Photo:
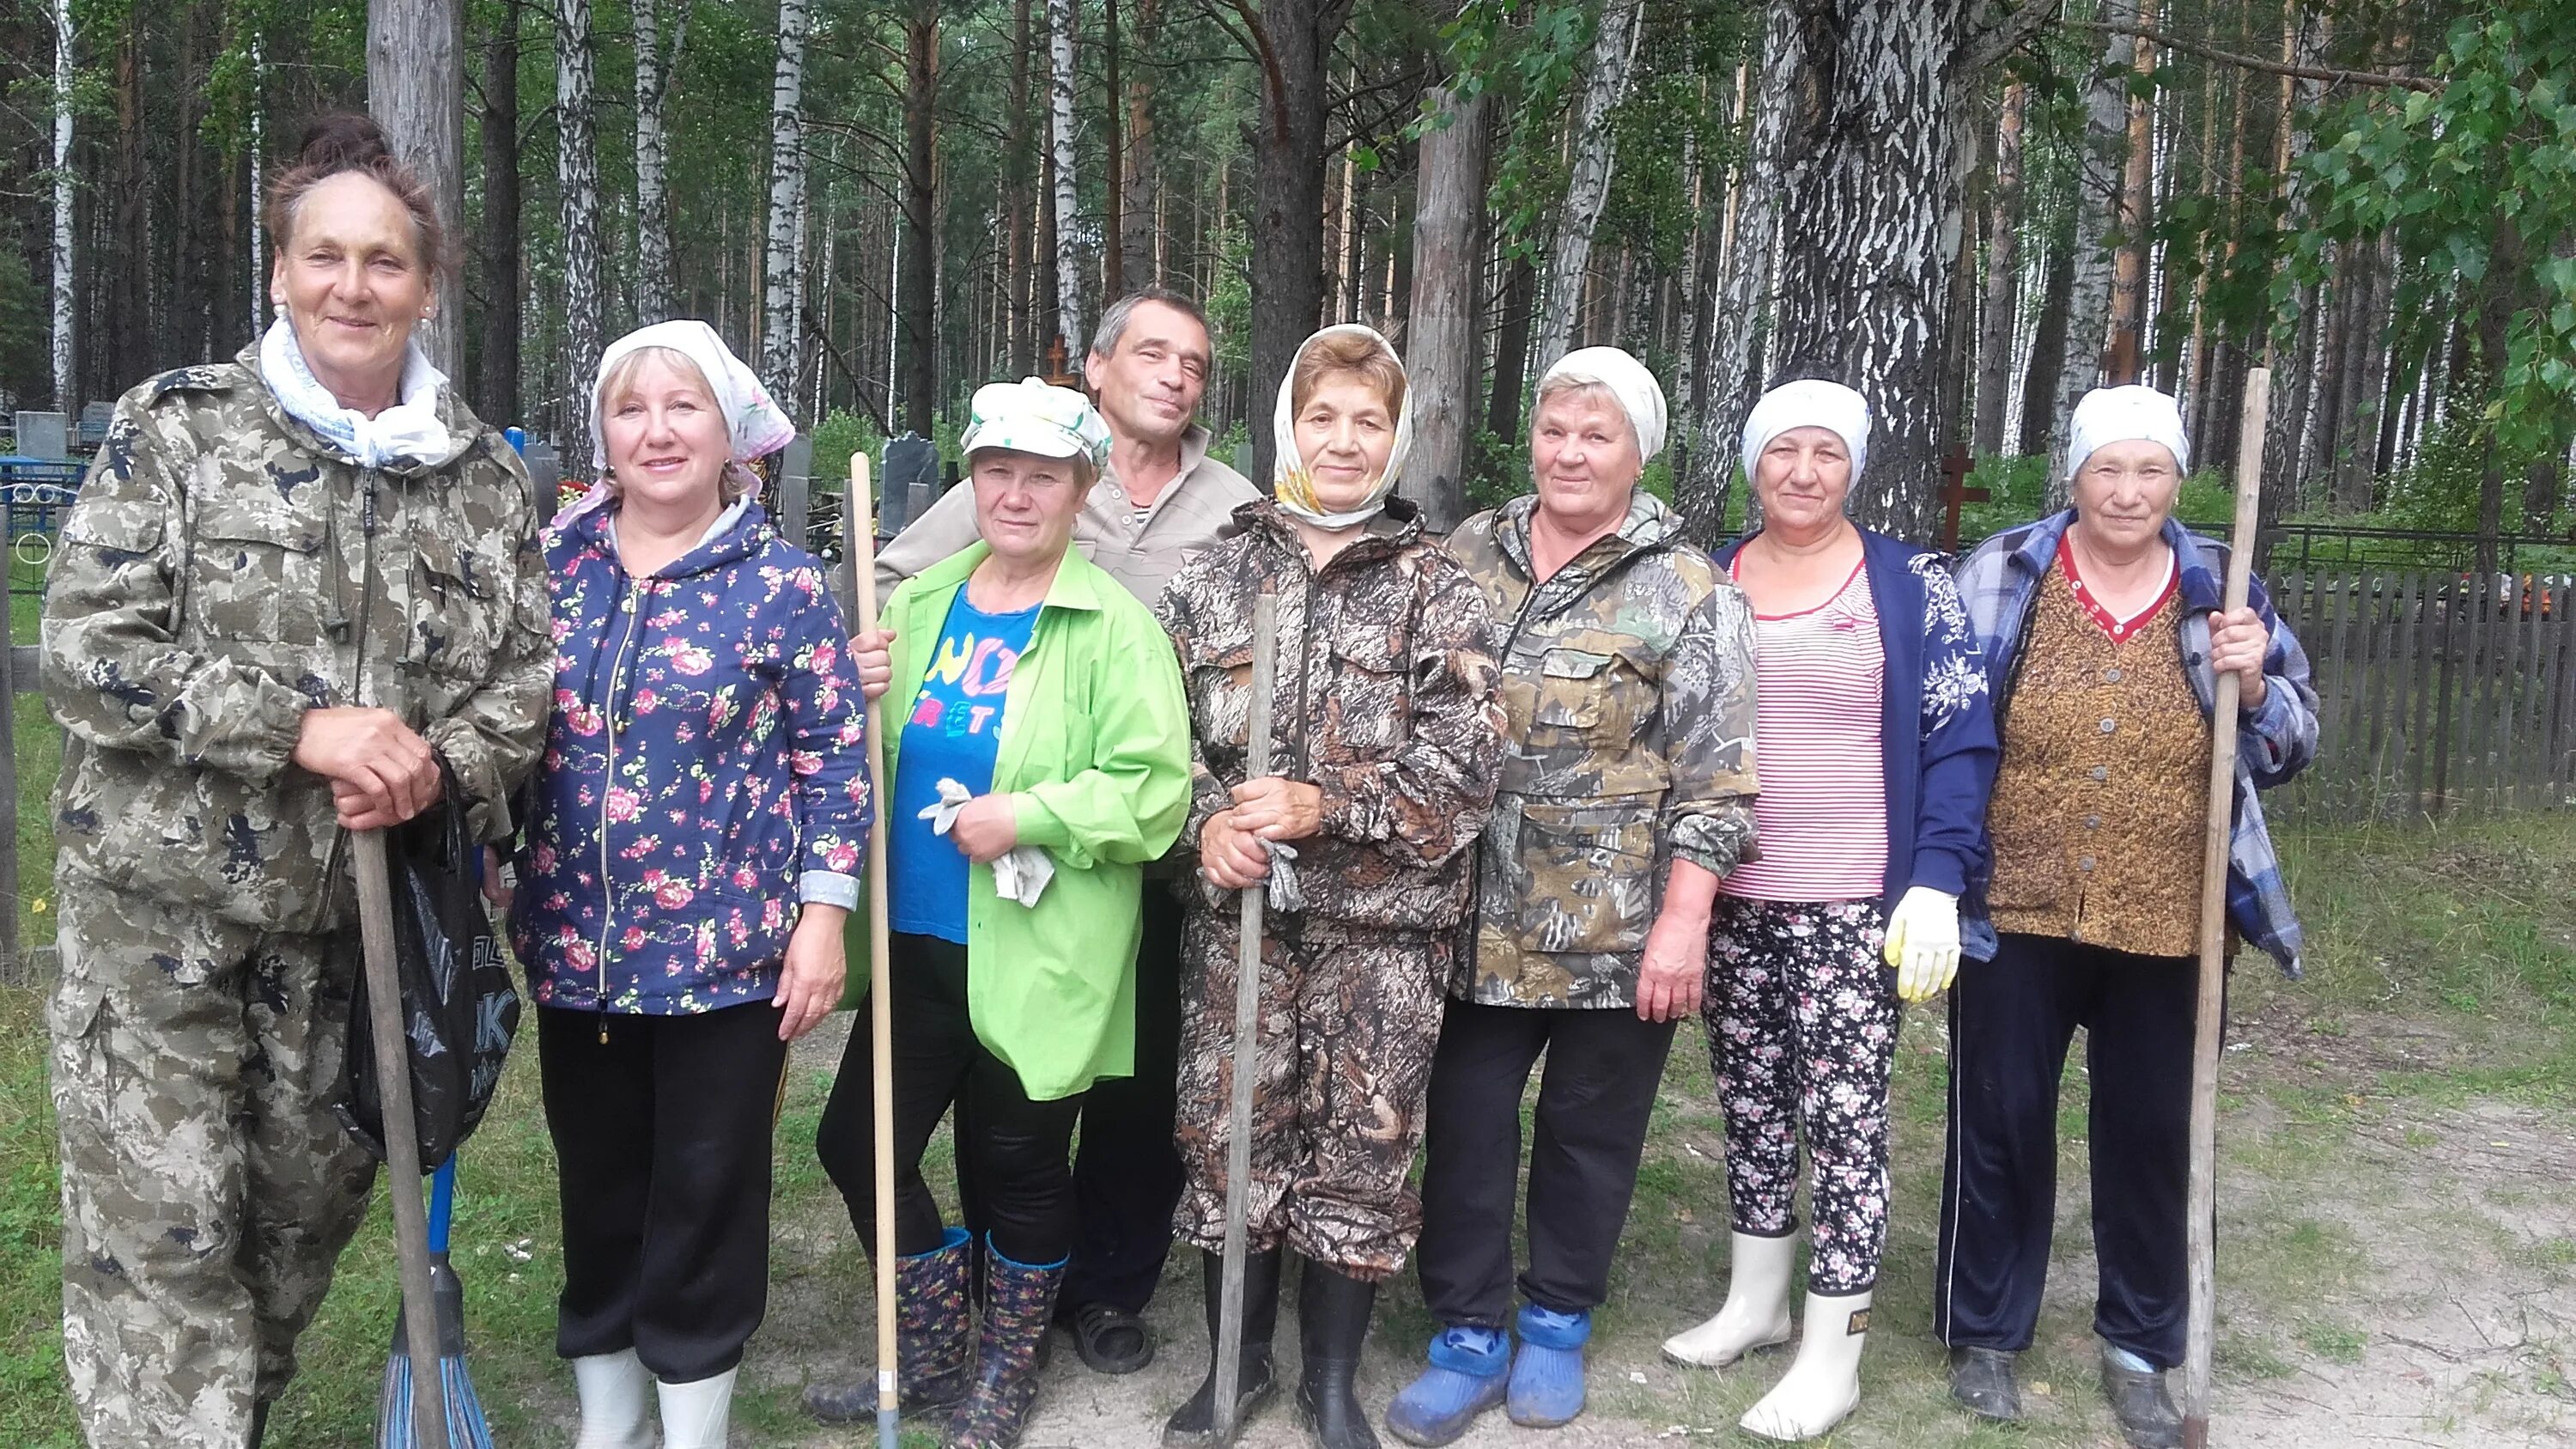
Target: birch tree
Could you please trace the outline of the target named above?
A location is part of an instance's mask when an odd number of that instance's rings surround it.
[[[1639,39],[1642,0],[1607,0],[1596,28],[1589,73],[1575,123],[1575,155],[1560,213],[1537,339],[1538,356],[1543,367],[1568,350],[1588,268],[1591,239],[1607,199],[1615,160],[1615,143],[1608,117],[1627,94]]]
[[[672,7],[668,35],[663,34],[662,11],[665,0],[633,0],[635,75],[635,133],[637,280],[638,323],[648,324],[669,319],[676,313],[674,256],[666,177],[668,160],[665,106],[669,81],[685,40],[691,7],[683,0]]]
[[[73,339],[76,327],[75,258],[74,246],[76,183],[72,154],[74,124],[72,108],[75,34],[71,0],[53,0],[53,24],[55,35],[53,163],[52,312],[51,360],[56,408],[67,414],[76,413]]]
[[[603,349],[599,198],[594,123],[594,61],[589,0],[558,0],[556,45],[559,148],[558,172],[564,253],[563,308],[563,360],[557,399],[559,450],[567,477],[588,468],[591,449],[586,389],[582,385]]]
[[[801,341],[801,270],[799,266],[805,184],[802,90],[810,16],[808,0],[780,0],[777,19],[777,54],[772,87],[768,214],[765,251],[761,372],[774,397],[794,398]]]
[[[2085,131],[2076,181],[2076,229],[2062,353],[2054,398],[2026,397],[2025,408],[2047,406],[2049,447],[2048,506],[2061,507],[2066,496],[2064,469],[2068,421],[2078,400],[2100,382],[2114,278],[2114,260],[2106,249],[2125,188],[2129,122],[2128,84],[2138,47],[2133,35],[2139,0],[2102,0],[2099,21],[2110,29],[2087,93]]]
[[[1050,61],[1050,136],[1054,209],[1054,256],[1058,328],[1069,360],[1084,356],[1078,239],[1078,205],[1075,166],[1075,72],[1074,33],[1076,0],[1047,0]]]

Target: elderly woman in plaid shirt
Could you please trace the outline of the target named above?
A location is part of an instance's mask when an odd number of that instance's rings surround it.
[[[2181,1361],[2185,1337],[2187,1149],[2202,851],[2216,679],[2224,672],[2241,680],[2227,903],[2231,936],[2261,948],[2295,977],[2300,941],[2255,793],[2292,778],[2314,754],[2318,724],[2307,659],[2257,583],[2244,609],[2221,610],[2225,550],[2170,518],[2190,457],[2175,401],[2149,388],[2097,389],[2075,409],[2069,451],[2072,509],[1989,540],[1960,565],[1959,582],[1991,686],[2002,752],[1987,819],[1993,866],[1980,901],[1972,891],[1962,940],[1971,958],[1952,994],[1952,1089],[1936,1282],[1935,1330],[1950,1348],[1953,1396],[1977,1415],[2003,1421],[2021,1416],[2013,1360],[2033,1339],[2054,1225],[2058,1087],[2075,1027],[2087,1026],[2093,1226],[2100,1280],[2096,1314],[2104,1389],[2130,1445],[2158,1449],[2181,1443],[2181,1422],[2160,1375]]]

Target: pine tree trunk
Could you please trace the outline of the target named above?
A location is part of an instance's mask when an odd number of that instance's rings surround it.
[[[74,134],[73,98],[75,29],[70,0],[52,0],[55,43],[53,147],[52,151],[53,193],[51,356],[55,409],[70,414],[77,412],[74,341],[77,328],[74,244],[76,184],[72,153]],[[256,279],[254,285],[264,287],[265,279]]]
[[[1733,209],[1718,200],[1730,181],[1723,148],[1694,135],[1685,149],[1685,171],[1692,177],[1694,226],[1677,280],[1677,377],[1674,391],[1673,468],[1675,496],[1691,540],[1706,546],[1723,532],[1728,474],[1717,467],[1727,451],[1708,433],[1710,341],[1714,298],[1722,273],[1727,223]],[[1730,125],[1741,126],[1747,98],[1750,66],[1739,63],[1733,78]],[[1702,74],[1701,107],[1705,114],[1712,103],[1710,77]]]
[[[406,161],[428,189],[447,235],[456,236],[463,213],[462,135],[464,82],[462,0],[370,0],[368,59],[370,107],[399,157]],[[442,277],[437,319],[419,328],[414,337],[433,364],[452,377],[461,370],[464,306],[459,278]]]
[[[1323,307],[1324,136],[1326,125],[1325,60],[1344,11],[1335,0],[1265,0],[1251,25],[1261,71],[1262,98],[1258,108],[1251,267],[1252,325],[1249,409],[1257,422],[1252,431],[1256,479],[1270,479],[1274,462],[1267,418],[1270,404],[1301,343],[1314,329]]]
[[[113,276],[118,280],[111,290],[111,386],[119,387],[158,365],[150,344],[148,187],[143,171],[142,60],[143,13],[137,9],[124,18],[116,53],[115,88],[117,127],[113,174]]]
[[[475,395],[477,412],[496,426],[509,426],[521,415],[520,360],[524,285],[520,238],[522,203],[518,92],[520,0],[503,0],[496,8],[495,24],[485,40],[480,117],[482,209],[478,239],[482,324]]]
[[[676,272],[667,186],[667,130],[664,113],[669,81],[684,42],[690,11],[687,2],[674,6],[667,38],[662,32],[662,0],[633,0],[635,68],[635,137],[637,260],[637,308],[639,324],[652,324],[677,315]]]
[[[1047,0],[1051,56],[1050,129],[1055,215],[1054,237],[1057,325],[1069,361],[1083,357],[1085,336],[1081,302],[1075,144],[1075,69],[1074,32],[1077,0]]]
[[[2105,384],[2124,385],[2141,381],[2144,357],[2143,333],[2148,245],[2146,233],[2153,160],[2153,120],[2150,97],[2135,94],[2130,77],[2121,77],[2128,113],[2124,155],[2111,240],[2114,244],[2108,338],[2103,357]],[[2131,42],[2134,70],[2140,78],[2151,74],[2155,64],[2153,43],[2140,36]],[[2143,28],[2154,26],[2158,0],[2136,0],[2138,21]]]
[[[180,11],[181,40],[177,91],[178,123],[174,130],[174,215],[193,220],[201,213],[196,184],[199,145],[197,47],[201,5],[191,0]],[[169,311],[174,328],[172,360],[211,361],[206,352],[206,317],[195,264],[207,227],[185,223],[173,229],[170,261],[172,284]]]
[[[1816,50],[1815,112],[1803,163],[1782,208],[1779,352],[1787,372],[1840,379],[1862,391],[1874,413],[1869,465],[1855,490],[1856,513],[1865,525],[1907,537],[1928,537],[1955,419],[1942,406],[1957,253],[1938,241],[1962,234],[1961,99],[1950,80],[1964,22],[1964,0],[1836,0],[1828,16],[1840,43]]]
[[[1154,149],[1152,69],[1132,62],[1124,68],[1125,161],[1120,192],[1122,207],[1118,223],[1127,286],[1160,285],[1163,279],[1161,239],[1157,219],[1161,205],[1161,190]],[[1130,30],[1131,52],[1159,59],[1161,34],[1159,0],[1137,0]]]
[[[1500,301],[1501,326],[1497,337],[1486,429],[1508,449],[1522,442],[1523,408],[1537,279],[1536,268],[1524,254],[1509,261]],[[1504,483],[1514,485],[1523,480],[1505,479]]]
[[[2113,262],[2107,250],[2123,195],[2128,147],[2128,86],[2139,43],[2128,34],[2110,34],[2087,93],[2086,124],[2076,182],[2073,270],[2053,395],[2025,394],[2025,409],[2045,408],[2049,454],[2048,507],[2062,507],[2067,495],[2064,474],[2067,422],[2077,401],[2102,380],[2113,290]],[[2098,18],[2107,25],[2134,26],[2139,0],[2103,0]]]
[[[2011,357],[2019,294],[2019,233],[2022,209],[2022,154],[2028,86],[2016,80],[2006,87],[1996,138],[1982,322],[1978,345],[1972,449],[1977,456],[2001,454],[2009,397]]]
[[[2060,222],[2050,240],[2037,323],[2026,360],[2017,454],[2024,456],[2048,454],[2057,420],[2053,414],[2067,353],[2065,343],[2076,271],[2075,244],[2076,220],[2071,210]]]
[[[2318,338],[2320,293],[2315,286],[2302,288],[2293,349],[2285,359],[2265,355],[2273,370],[2275,390],[2267,421],[2261,501],[2262,523],[2269,525],[2298,507],[2306,474],[2313,373],[2309,362]],[[2320,88],[2318,81],[2281,77],[2273,174],[2282,177],[2312,146],[2304,117],[2312,114]],[[2284,14],[2284,62],[2313,65],[2322,57],[2330,36],[2328,18],[2291,8]],[[2294,191],[2285,225],[2294,232],[2305,226],[2304,191]]]
[[[1426,130],[1421,140],[1420,203],[1413,226],[1413,284],[1405,361],[1416,441],[1403,491],[1424,507],[1427,527],[1445,533],[1464,518],[1465,483],[1480,378],[1481,274],[1491,98],[1483,89],[1461,103],[1439,88],[1426,98],[1426,112],[1446,122]]]
[[[1034,239],[1038,226],[1038,203],[1035,195],[1030,52],[1033,44],[1031,0],[1013,0],[1013,37],[1009,97],[1009,131],[1003,142],[1003,170],[1010,376],[1016,378],[1034,374],[1040,349],[1036,337],[1033,262]]]
[[[559,185],[564,253],[563,312],[563,354],[556,386],[560,453],[567,478],[591,467],[587,381],[602,352],[600,213],[594,126],[594,63],[589,0],[557,0],[557,111],[559,135]]]
[[[899,283],[903,360],[904,427],[924,437],[932,436],[936,402],[936,243],[937,206],[934,129],[938,50],[938,0],[915,0],[907,24],[907,77],[905,115],[904,231]]]
[[[1642,0],[1606,0],[1599,17],[1584,91],[1575,119],[1575,154],[1556,228],[1547,288],[1537,334],[1538,357],[1550,364],[1570,347],[1578,319],[1576,315],[1589,268],[1591,239],[1607,199],[1615,161],[1615,141],[1608,119],[1629,89],[1641,27]]]
[[[802,294],[799,258],[806,175],[802,110],[802,86],[810,19],[809,0],[780,0],[777,17],[777,51],[772,90],[768,214],[763,272],[763,317],[761,367],[764,382],[787,409],[795,411],[801,350]]]
[[[1722,524],[1727,489],[1736,468],[1734,441],[1764,385],[1760,349],[1774,304],[1773,283],[1780,241],[1782,203],[1792,183],[1790,141],[1800,124],[1799,105],[1809,66],[1808,41],[1796,0],[1771,0],[1767,14],[1745,166],[1735,185],[1735,218],[1716,306],[1708,385],[1709,406],[1701,475],[1684,510],[1707,531],[1703,541],[1714,541]]]

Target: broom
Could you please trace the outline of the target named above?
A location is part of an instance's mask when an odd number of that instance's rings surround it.
[[[433,1177],[427,1224],[427,1237],[438,1350],[437,1375],[446,1415],[445,1449],[494,1449],[494,1443],[466,1368],[462,1286],[449,1261],[449,1236],[456,1167],[452,1154]],[[414,1367],[405,1331],[398,1322],[379,1400],[377,1449],[438,1449],[415,1439]]]

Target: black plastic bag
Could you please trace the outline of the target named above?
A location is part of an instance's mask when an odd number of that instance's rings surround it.
[[[412,820],[387,832],[388,872],[421,1172],[435,1169],[472,1133],[489,1105],[520,1018],[521,1002],[480,891],[481,851],[472,838],[457,783],[443,758],[441,800]],[[353,995],[338,1113],[352,1134],[380,1161],[385,1160],[379,1080],[368,1016],[368,987],[361,959]],[[363,954],[355,927],[347,933],[350,950]]]

